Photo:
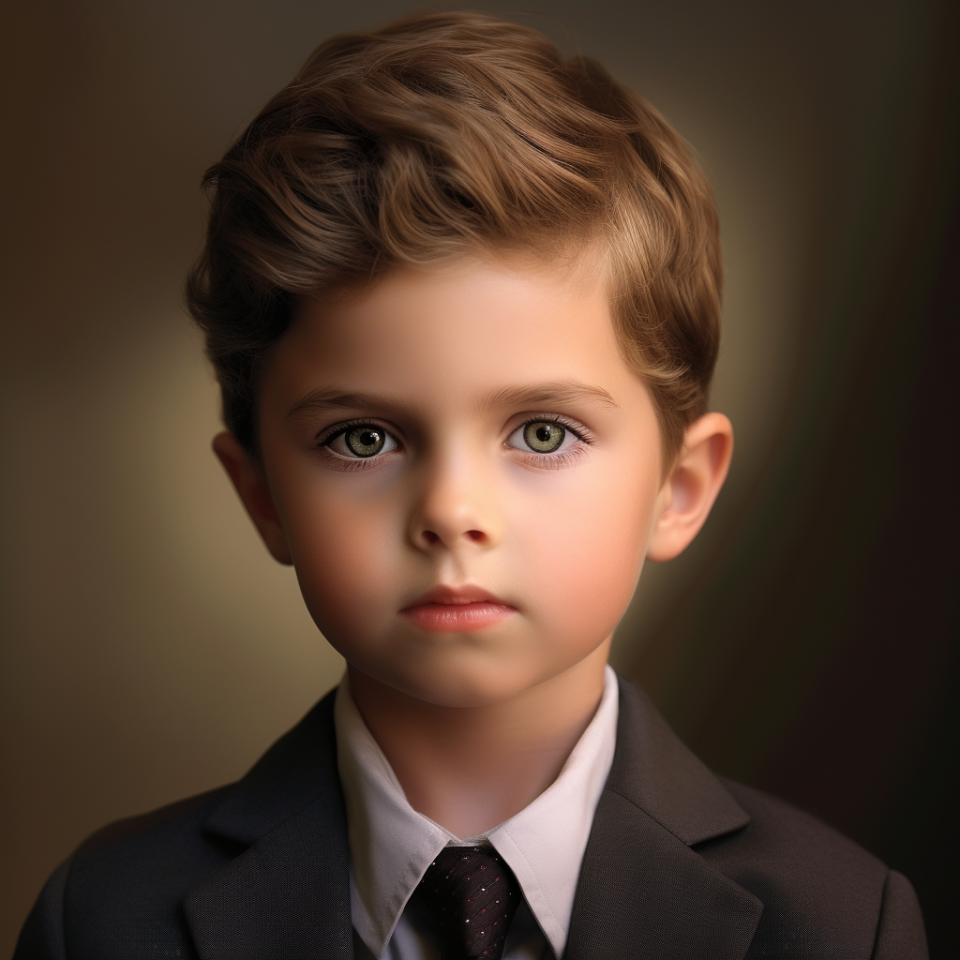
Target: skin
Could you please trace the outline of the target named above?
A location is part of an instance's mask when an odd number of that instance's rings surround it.
[[[594,272],[562,276],[528,260],[468,257],[430,269],[397,269],[371,289],[300,301],[291,327],[267,358],[260,393],[261,462],[250,458],[227,432],[213,444],[273,557],[294,565],[307,606],[322,633],[346,659],[352,696],[414,807],[460,837],[475,835],[519,812],[552,782],[598,706],[613,631],[632,595],[645,558],[667,560],[681,552],[699,531],[724,480],[733,446],[728,419],[713,412],[691,424],[677,460],[664,465],[656,415],[648,390],[620,356],[604,288]],[[494,596],[492,623],[470,629],[424,629],[406,613],[426,591],[440,585],[481,588]],[[373,456],[358,456],[346,441],[371,440],[371,430],[383,445]],[[538,429],[561,441],[557,450],[530,449]]]

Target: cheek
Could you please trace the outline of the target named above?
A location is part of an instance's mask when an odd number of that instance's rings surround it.
[[[651,480],[630,471],[621,471],[611,483],[611,473],[597,472],[597,483],[584,483],[564,508],[554,511],[554,522],[545,524],[539,536],[534,535],[528,541],[531,556],[527,578],[538,597],[551,598],[553,616],[570,632],[582,631],[588,635],[600,630],[602,639],[615,627],[631,598],[643,563],[651,522],[655,494]]]
[[[390,594],[396,570],[395,560],[392,556],[397,541],[392,517],[367,505],[355,510],[331,497],[316,496],[303,503],[289,503],[285,520],[297,575],[305,601],[319,628],[329,637],[347,630],[362,632],[371,615],[375,615]]]

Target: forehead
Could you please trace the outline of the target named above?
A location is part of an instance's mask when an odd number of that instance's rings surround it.
[[[606,290],[596,271],[578,270],[571,275],[528,261],[464,258],[453,263],[428,269],[406,268],[394,270],[371,289],[300,299],[290,328],[272,352],[265,369],[264,393],[289,400],[297,391],[332,384],[363,392],[403,394],[405,400],[430,397],[448,403],[465,402],[479,391],[492,391],[545,381],[569,381],[593,386],[611,393],[644,389],[619,352]]]

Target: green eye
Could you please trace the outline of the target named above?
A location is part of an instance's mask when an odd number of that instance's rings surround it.
[[[523,429],[523,437],[526,444],[533,450],[540,453],[550,453],[555,451],[562,445],[566,432],[565,428],[558,423],[549,421],[534,421],[525,425]]]
[[[343,434],[346,445],[351,452],[360,457],[370,457],[379,453],[383,450],[386,440],[385,433],[371,425],[363,425],[348,430]]]
[[[319,444],[340,459],[354,461],[379,459],[380,455],[384,455],[399,449],[400,445],[394,435],[383,427],[375,423],[365,423],[361,422],[343,426]]]

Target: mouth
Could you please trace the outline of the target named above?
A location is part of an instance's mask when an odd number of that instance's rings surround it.
[[[456,586],[438,585],[420,596],[411,604],[400,611],[401,615],[421,629],[434,632],[467,632],[491,626],[505,619],[515,612],[515,608],[489,592],[473,585]]]

